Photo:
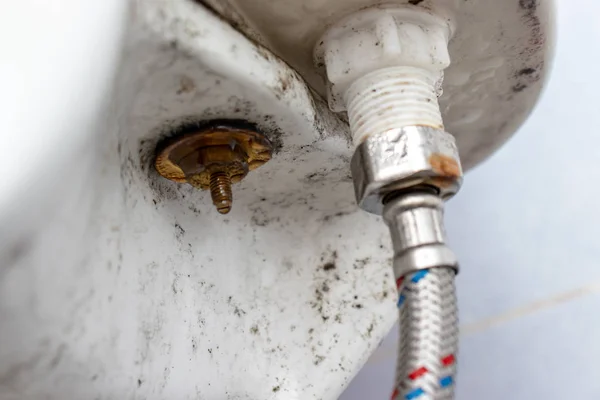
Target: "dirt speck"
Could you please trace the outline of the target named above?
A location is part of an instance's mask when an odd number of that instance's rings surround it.
[[[367,337],[369,337],[370,338],[372,333],[374,329],[374,325],[375,324],[371,323],[367,330]]]
[[[519,0],[519,5],[522,9],[527,10],[535,11],[537,7],[537,0]]]
[[[528,68],[524,68],[518,71],[518,75],[521,76],[531,75],[535,73],[536,71],[536,69],[535,68],[527,67]]]
[[[184,75],[183,74],[180,78],[179,87],[176,93],[179,95],[187,93],[192,92],[196,87],[194,80],[188,76]]]
[[[515,93],[517,93],[522,92],[525,88],[526,90],[527,86],[526,84],[518,83],[512,87],[512,91]]]
[[[176,223],[175,222],[174,226],[176,230],[175,236],[176,234],[177,239],[181,239],[185,233],[185,231],[181,226],[180,224]]]
[[[242,309],[236,306],[235,305],[234,313],[236,316],[241,317],[247,313]]]
[[[371,261],[370,257],[366,257],[368,258],[358,259],[356,260],[353,265],[354,269],[362,269]]]
[[[336,268],[336,266],[334,262],[329,262],[323,265],[323,270],[328,271],[332,270]]]
[[[330,271],[335,269],[336,267],[336,261],[338,256],[337,251],[333,251],[330,257],[330,261],[326,262],[321,268],[325,271]],[[322,262],[324,260],[326,256],[324,255],[320,257]]]

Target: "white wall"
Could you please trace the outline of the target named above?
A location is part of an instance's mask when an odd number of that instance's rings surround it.
[[[517,135],[492,158],[467,176],[461,193],[449,203],[446,217],[451,244],[462,260],[458,284],[462,329],[457,400],[599,399],[600,395],[599,365],[600,350],[600,213],[598,198],[600,191],[600,129],[594,118],[600,116],[600,19],[600,2],[593,0],[558,0],[558,43],[552,75],[545,92],[536,110]],[[340,399],[345,400],[388,399],[391,391],[394,372],[397,333],[394,329]]]

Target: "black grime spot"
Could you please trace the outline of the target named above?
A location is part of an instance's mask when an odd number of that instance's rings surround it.
[[[537,0],[519,0],[519,5],[522,9],[529,10],[535,10],[537,6]]]
[[[323,270],[328,271],[332,270],[336,268],[336,266],[334,262],[328,262],[323,266]]]
[[[518,73],[518,75],[522,76],[526,75],[530,75],[536,72],[536,69],[532,68],[522,68]]]
[[[520,84],[517,84],[512,87],[512,91],[516,93],[521,92],[526,88],[527,88],[527,85],[519,83]]]

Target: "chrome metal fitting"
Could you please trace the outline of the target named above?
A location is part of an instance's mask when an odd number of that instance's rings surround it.
[[[457,147],[453,136],[441,130],[423,126],[409,126],[370,135],[357,147],[351,162],[351,168],[357,202],[362,209],[381,216],[384,206],[384,198],[387,194],[412,187],[425,186],[434,188],[441,198],[446,200],[457,192],[462,182],[462,171]]]
[[[455,255],[446,245],[446,236],[443,221],[443,200],[436,195],[424,192],[402,193],[385,203],[383,215],[391,234],[394,252],[394,273],[397,278],[402,277],[409,273],[431,268],[446,267],[452,268],[458,273],[458,262]]]

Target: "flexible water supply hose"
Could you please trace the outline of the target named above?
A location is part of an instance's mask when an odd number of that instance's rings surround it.
[[[385,206],[384,216],[390,229],[394,248],[394,269],[398,291],[399,324],[400,335],[395,386],[391,400],[453,400],[459,334],[457,301],[454,281],[457,269],[456,258],[446,245],[442,211],[443,203],[437,196],[426,193],[411,193],[392,200]]]
[[[413,399],[449,400],[454,398],[454,384],[456,368],[456,355],[458,348],[458,315],[454,281],[455,271],[451,268],[434,268],[427,270],[423,270],[397,279],[400,336],[398,354],[395,387],[392,399],[414,400]]]

